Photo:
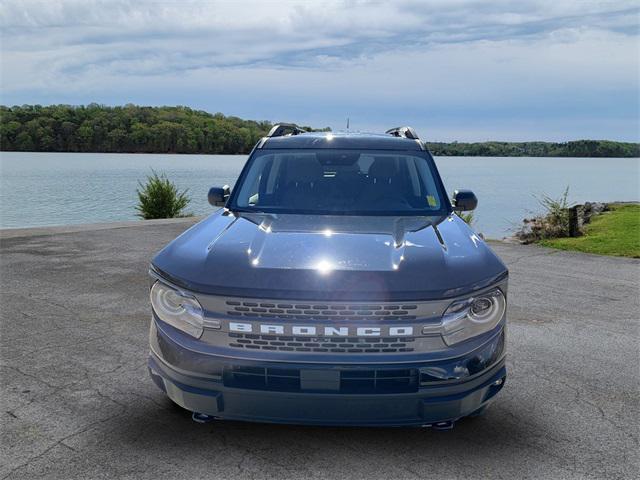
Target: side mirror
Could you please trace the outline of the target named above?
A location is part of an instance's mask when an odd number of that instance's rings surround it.
[[[223,187],[213,187],[209,189],[208,196],[208,200],[211,205],[214,206],[224,207],[230,194],[230,188],[227,184]]]
[[[455,190],[454,195],[452,201],[452,205],[454,210],[459,212],[464,211],[469,211],[474,210],[477,206],[478,200],[474,193],[470,190]]]

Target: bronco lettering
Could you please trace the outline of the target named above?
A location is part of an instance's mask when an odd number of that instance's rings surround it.
[[[378,337],[384,335],[396,336],[396,337],[413,335],[413,326],[375,327],[324,327],[291,325],[257,324],[235,322],[229,322],[229,331],[241,333],[256,333],[278,335],[315,336],[321,333],[326,337],[334,336],[345,337],[351,336],[366,337]]]

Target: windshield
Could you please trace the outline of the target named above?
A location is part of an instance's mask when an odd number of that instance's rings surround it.
[[[275,213],[339,214],[370,215],[440,215],[446,213],[447,208],[434,173],[435,168],[423,152],[412,152],[336,150],[323,149],[319,150],[267,150],[256,152],[250,160],[233,192],[229,209]]]

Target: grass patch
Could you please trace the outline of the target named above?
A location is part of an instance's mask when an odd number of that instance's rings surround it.
[[[576,238],[561,238],[541,240],[539,244],[545,246],[565,250],[571,250],[596,254],[640,258],[640,204],[612,204],[609,211],[603,213],[593,217],[590,223],[584,227],[584,235]]]

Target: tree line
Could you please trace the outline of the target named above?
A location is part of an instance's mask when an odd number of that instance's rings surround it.
[[[438,156],[502,156],[517,157],[521,156],[534,157],[640,157],[640,143],[621,142],[605,140],[579,140],[560,143],[535,141],[531,142],[499,142],[463,143],[454,142],[450,143],[426,143],[432,154]]]
[[[150,107],[130,105],[112,107],[96,104],[90,104],[85,106],[51,105],[0,106],[0,149],[4,151],[83,152],[141,153],[243,154],[249,152],[260,138],[267,134],[273,124],[267,121],[246,120],[218,113],[214,114],[181,106],[171,107]],[[640,157],[640,144],[599,140],[579,140],[563,143],[541,142],[512,142],[452,143],[436,142],[426,143],[433,154],[439,156],[496,156],[603,157]],[[310,126],[302,126],[304,130],[315,131]],[[331,131],[328,127],[319,131]]]
[[[184,107],[150,107],[130,105],[112,107],[95,104],[84,106],[54,105],[49,106],[27,105],[10,107],[0,106],[0,148],[5,151],[88,152],[129,153],[168,153],[239,154],[248,153],[260,138],[266,135],[273,126],[271,122],[246,120],[217,113],[213,114]],[[312,127],[304,126],[300,128],[312,131]]]

